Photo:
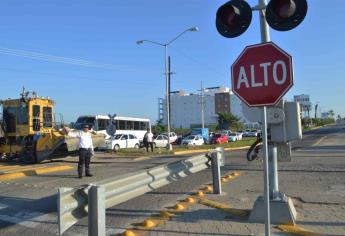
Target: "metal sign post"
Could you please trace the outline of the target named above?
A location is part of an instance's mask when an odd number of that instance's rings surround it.
[[[262,140],[263,138],[263,148],[265,156],[264,157],[264,191],[265,213],[265,234],[266,236],[270,236],[270,208],[269,189],[269,180],[268,155],[268,151],[267,132],[267,125],[266,106],[264,106],[263,111],[264,120],[262,133],[263,135]]]
[[[263,147],[265,156],[264,159],[264,191],[265,211],[266,211],[265,218],[265,234],[266,236],[270,236],[270,210],[269,187],[269,181],[268,152],[267,129],[267,109],[265,105],[263,108],[263,118],[264,116],[263,123],[263,128],[262,132],[263,136]],[[259,4],[262,8],[259,15],[260,19],[261,42],[264,43],[269,42],[270,40],[269,30],[268,25],[265,18],[265,9],[267,4],[267,0],[259,0]]]

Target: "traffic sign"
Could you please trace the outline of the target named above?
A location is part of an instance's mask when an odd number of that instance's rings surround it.
[[[259,44],[246,47],[231,67],[231,73],[232,89],[235,94],[249,106],[258,106],[275,105],[293,85],[293,78],[292,57],[272,42]]]

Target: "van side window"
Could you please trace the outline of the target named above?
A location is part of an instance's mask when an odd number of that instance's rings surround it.
[[[108,125],[107,126],[108,122],[108,119],[98,119],[97,122],[98,126],[98,130],[105,130]]]

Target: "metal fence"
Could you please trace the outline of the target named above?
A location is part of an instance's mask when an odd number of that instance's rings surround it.
[[[177,181],[196,172],[206,169],[209,165],[211,155],[199,155],[183,160],[163,165],[146,170],[115,177],[93,184],[76,188],[60,188],[58,194],[58,213],[59,235],[61,235],[78,221],[86,216],[89,216],[89,235],[104,235],[105,231],[105,209],[124,202],[173,182]],[[224,150],[219,149],[212,152],[214,156],[221,160],[224,155]],[[218,179],[217,182],[219,185],[219,172],[217,175]]]

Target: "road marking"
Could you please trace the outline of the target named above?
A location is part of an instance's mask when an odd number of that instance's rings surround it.
[[[8,215],[0,214],[0,220],[14,224],[18,224],[25,227],[32,228],[36,228],[40,227],[41,229],[41,224],[42,222],[49,223],[56,223],[56,217],[52,215],[41,213],[43,212],[35,212],[23,211],[17,213],[13,215]]]
[[[134,158],[134,161],[137,161],[148,160],[152,158],[149,156],[144,156],[140,157]]]
[[[338,153],[345,152],[345,149],[301,149],[297,151],[300,152],[309,152],[324,153]]]
[[[313,144],[311,145],[313,146],[317,146],[328,136],[324,136],[322,137],[317,141]]]
[[[279,225],[275,227],[284,232],[291,233],[296,235],[307,236],[323,236],[323,234],[316,233],[312,231],[301,227],[297,225]]]
[[[0,210],[7,208],[8,206],[4,204],[0,203]]]
[[[73,169],[73,167],[69,165],[62,165],[58,166],[42,167],[36,169],[32,169],[18,172],[10,173],[0,174],[0,181],[4,181],[11,180],[28,176],[34,176],[47,173],[61,171],[69,170]]]
[[[250,210],[244,209],[239,209],[231,208],[231,206],[229,205],[218,202],[204,198],[199,200],[199,203],[206,206],[218,209],[231,214],[232,215],[243,218],[248,216],[250,214]]]

